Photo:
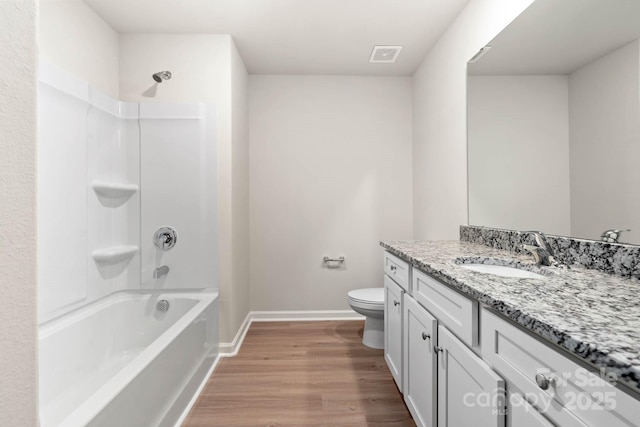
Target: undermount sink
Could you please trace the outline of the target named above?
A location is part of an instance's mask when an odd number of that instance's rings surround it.
[[[544,274],[537,273],[528,269],[521,268],[508,264],[514,264],[507,261],[490,258],[483,259],[481,258],[459,258],[454,262],[460,267],[486,274],[493,274],[494,276],[511,277],[527,279],[544,279],[546,271],[540,271]]]
[[[541,279],[546,278],[543,275],[530,271],[508,266],[477,263],[461,263],[463,264],[458,264],[460,267],[475,271],[482,273],[505,277],[518,278]]]

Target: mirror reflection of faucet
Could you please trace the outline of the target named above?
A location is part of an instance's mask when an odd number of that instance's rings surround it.
[[[601,234],[601,241],[611,243],[619,243],[619,239],[622,232],[628,232],[632,230],[628,229],[622,230],[614,229],[610,229],[605,231]]]
[[[156,279],[160,278],[161,276],[166,275],[169,273],[169,267],[165,265],[164,265],[155,269],[153,273],[153,278]]]

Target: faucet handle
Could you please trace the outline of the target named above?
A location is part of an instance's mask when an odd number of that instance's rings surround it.
[[[178,237],[177,232],[173,227],[169,226],[163,226],[158,229],[154,234],[154,239],[153,237],[154,245],[159,249],[164,250],[168,250],[174,247],[177,242]]]

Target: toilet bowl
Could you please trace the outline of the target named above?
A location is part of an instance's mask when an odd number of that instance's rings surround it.
[[[365,325],[363,335],[363,344],[371,348],[380,349],[384,349],[384,288],[367,288],[363,289],[359,289],[348,292],[348,302],[351,308],[356,312],[365,316]]]

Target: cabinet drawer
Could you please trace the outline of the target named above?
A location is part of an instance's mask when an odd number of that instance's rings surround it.
[[[385,274],[392,278],[398,285],[406,291],[409,292],[410,282],[409,278],[410,274],[410,267],[408,263],[392,254],[386,251],[384,253],[384,270]]]
[[[565,421],[568,415],[575,416],[587,425],[612,427],[637,425],[637,418],[640,413],[640,402],[567,357],[560,350],[542,342],[496,314],[484,309],[482,313],[482,327],[481,334],[483,358],[511,383],[515,385],[544,415],[559,425],[576,425]],[[556,379],[544,389],[537,384],[535,376],[539,374],[549,379]]]
[[[414,268],[412,272],[413,282],[412,288],[414,298],[421,304],[462,341],[470,347],[475,347],[478,343],[478,303],[468,298],[424,273]]]

